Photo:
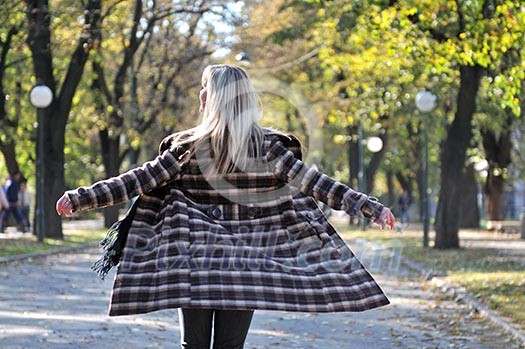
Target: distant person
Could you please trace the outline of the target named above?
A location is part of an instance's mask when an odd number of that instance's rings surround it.
[[[410,207],[411,201],[407,191],[405,190],[404,190],[398,201],[399,207],[399,216],[400,222],[404,224],[406,223],[410,223],[409,209]]]
[[[26,231],[30,231],[30,210],[32,202],[32,198],[31,194],[27,190],[27,181],[25,180],[20,183],[19,196],[19,207],[20,213],[24,221],[25,229]]]
[[[9,204],[6,197],[4,190],[1,186],[0,189],[0,218],[3,211],[8,209],[9,208]]]
[[[1,222],[0,232],[4,232],[9,222],[9,218],[13,215],[16,221],[18,227],[20,231],[25,232],[25,226],[24,221],[20,213],[18,205],[19,205],[19,185],[21,178],[21,173],[18,171],[14,171],[12,174],[5,187],[5,192],[9,207],[2,213]]]

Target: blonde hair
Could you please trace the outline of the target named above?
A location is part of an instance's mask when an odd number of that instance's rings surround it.
[[[208,173],[223,174],[234,171],[238,169],[245,170],[251,157],[260,157],[264,135],[263,130],[259,123],[262,115],[262,110],[259,97],[248,76],[242,68],[232,65],[221,64],[207,66],[204,70],[202,76],[202,84],[207,94],[201,122],[197,127],[176,134],[174,146],[187,143],[192,143],[192,152],[210,149],[214,159],[214,166],[207,169]]]

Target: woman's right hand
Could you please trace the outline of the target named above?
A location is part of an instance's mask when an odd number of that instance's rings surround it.
[[[391,211],[388,207],[384,207],[380,215],[374,222],[375,223],[379,225],[380,225],[381,229],[383,229],[387,226],[391,231],[394,227],[395,223],[395,218]]]
[[[71,200],[69,198],[67,194],[63,194],[61,198],[57,201],[56,206],[56,210],[58,214],[59,215],[63,215],[67,217],[71,217],[73,215],[72,206]]]

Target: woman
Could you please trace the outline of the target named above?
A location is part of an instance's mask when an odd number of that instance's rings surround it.
[[[200,94],[201,123],[195,128],[169,136],[161,142],[159,157],[117,177],[98,182],[89,187],[66,192],[57,203],[57,213],[69,216],[75,211],[118,204],[137,195],[141,197],[115,278],[109,315],[135,314],[178,307],[183,348],[209,348],[213,326],[214,348],[242,348],[250,325],[254,309],[262,309],[317,312],[360,311],[388,304],[388,300],[374,280],[355,257],[317,207],[314,197],[335,209],[343,210],[352,215],[364,215],[381,226],[392,228],[395,219],[389,209],[364,194],[358,193],[301,162],[301,146],[295,137],[262,128],[259,124],[261,113],[258,97],[247,75],[241,68],[230,65],[213,65],[204,69]]]

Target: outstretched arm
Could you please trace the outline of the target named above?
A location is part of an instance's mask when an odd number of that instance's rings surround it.
[[[272,146],[270,150],[270,160],[275,162],[276,173],[282,180],[299,189],[303,194],[311,196],[323,202],[332,208],[338,210],[343,210],[350,215],[362,215],[380,225],[382,228],[386,226],[392,228],[395,220],[390,210],[378,202],[370,199],[367,195],[353,190],[349,187],[335,180],[312,167],[308,167],[305,163],[295,157],[294,153],[284,146],[281,141],[277,141]]]
[[[153,160],[148,162],[141,166],[129,171],[121,175],[104,180],[98,182],[89,187],[80,187],[75,190],[67,191],[57,202],[57,213],[69,216],[75,211],[110,206],[124,202],[136,196],[150,191],[155,188],[163,186],[169,182],[180,178],[182,172],[182,168],[186,162],[187,152],[178,157],[173,151],[167,150]]]

